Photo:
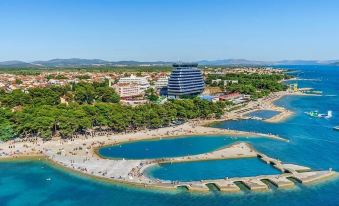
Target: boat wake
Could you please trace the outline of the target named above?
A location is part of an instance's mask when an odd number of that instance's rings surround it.
[[[331,97],[335,97],[339,95],[324,95],[322,96]]]

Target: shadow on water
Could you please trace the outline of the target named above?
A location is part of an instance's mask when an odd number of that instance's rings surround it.
[[[265,184],[272,190],[276,190],[277,188],[277,187],[271,180],[267,179],[261,179],[261,181]]]
[[[235,181],[234,184],[238,186],[240,189],[242,191],[246,193],[249,193],[250,192],[250,188],[241,181]]]
[[[190,189],[186,186],[182,185],[183,186],[177,186],[177,191],[182,192],[188,192],[189,190]]]
[[[209,190],[215,193],[220,191],[220,190],[217,186],[217,185],[213,183],[209,183],[205,185],[209,188]]]

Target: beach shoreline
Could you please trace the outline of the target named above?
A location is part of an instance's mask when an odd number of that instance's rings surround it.
[[[275,135],[216,128],[205,126],[217,122],[238,119],[242,119],[244,114],[263,108],[269,108],[275,111],[280,110],[279,114],[267,120],[269,122],[280,122],[290,117],[294,113],[286,109],[273,104],[275,101],[289,94],[286,92],[280,92],[266,98],[253,102],[246,106],[245,112],[237,113],[240,109],[240,111],[245,109],[241,108],[225,115],[222,119],[202,120],[192,120],[180,125],[150,130],[148,129],[134,132],[112,135],[89,137],[81,137],[69,140],[57,140],[43,141],[39,138],[34,141],[21,141],[17,142],[13,141],[5,142],[0,145],[0,161],[23,160],[30,159],[46,161],[71,171],[75,171],[80,174],[108,180],[107,182],[116,182],[120,184],[138,185],[142,187],[158,187],[153,181],[140,175],[138,180],[131,180],[131,174],[138,174],[146,164],[160,164],[159,159],[137,160],[126,160],[107,158],[100,155],[98,151],[101,147],[122,144],[139,141],[152,141],[162,139],[185,137],[223,135],[228,136],[254,138],[270,138],[275,140],[288,142],[288,140]],[[240,147],[236,147],[235,152],[241,154],[240,156],[235,155],[234,151],[230,153],[226,153],[221,156],[207,158],[203,156],[208,154],[195,155],[186,159],[188,157],[180,157],[178,161],[174,160],[163,160],[164,162],[169,161],[179,162],[192,161],[191,158],[198,158],[193,161],[204,161],[209,160],[254,157],[255,155],[248,151],[244,151],[244,146]],[[265,104],[261,107],[253,107],[254,104],[260,105],[263,101]],[[254,149],[250,146],[246,144],[247,150],[253,151]],[[234,146],[230,145],[223,149],[228,150]],[[107,172],[114,176],[106,176]],[[211,154],[216,151],[208,153]],[[171,158],[161,158],[165,159]]]
[[[231,113],[219,119],[205,120],[193,120],[180,125],[169,127],[150,130],[145,130],[123,134],[118,134],[110,136],[81,137],[79,138],[68,140],[50,140],[45,142],[40,139],[34,142],[24,141],[17,142],[15,141],[11,141],[5,142],[0,145],[0,152],[4,153],[0,155],[0,159],[23,157],[28,156],[39,156],[44,155],[47,150],[55,147],[60,149],[60,145],[68,144],[75,145],[91,144],[91,148],[88,152],[93,156],[102,158],[96,151],[101,147],[138,141],[155,140],[164,138],[192,137],[202,135],[208,136],[213,135],[223,135],[239,137],[257,138],[260,137],[269,138],[288,142],[288,140],[275,135],[241,131],[215,128],[209,127],[208,125],[218,122],[239,119],[243,119],[239,115],[235,115]],[[287,92],[274,95],[274,98],[270,98],[270,103],[273,104],[273,102],[288,94]],[[279,117],[277,121],[282,121]]]

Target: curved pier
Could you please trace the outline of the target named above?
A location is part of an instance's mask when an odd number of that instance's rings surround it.
[[[16,142],[12,143],[8,142],[0,145],[0,155],[1,159],[34,155],[47,156],[51,161],[69,169],[85,174],[107,180],[117,182],[139,186],[147,188],[168,189],[174,190],[180,187],[184,187],[190,191],[195,191],[204,192],[209,191],[209,184],[213,185],[222,192],[240,192],[239,184],[243,185],[253,191],[266,191],[270,188],[263,180],[268,181],[280,188],[285,188],[292,187],[293,183],[287,178],[292,178],[303,184],[308,184],[334,176],[336,173],[332,171],[309,171],[311,168],[292,164],[287,164],[258,152],[250,145],[246,143],[237,143],[218,150],[202,154],[171,158],[150,159],[136,160],[114,159],[105,159],[96,155],[95,150],[99,147],[112,144],[119,144],[126,142],[164,137],[186,135],[190,133],[198,135],[215,134],[249,135],[254,133],[236,132],[228,130],[210,128],[194,125],[185,124],[171,128],[164,128],[156,130],[138,132],[133,134],[116,135],[114,138],[106,136],[71,140],[64,141],[60,140],[29,142]],[[157,180],[150,178],[143,173],[149,167],[164,163],[217,160],[237,158],[244,158],[246,157],[256,157],[278,169],[283,173],[279,175],[269,175],[252,177],[230,178],[185,182]],[[279,137],[266,135],[268,137],[281,140]]]
[[[278,160],[256,151],[247,143],[237,143],[212,152],[202,154],[189,156],[170,158],[135,160],[127,160],[121,159],[115,160],[111,159],[93,158],[84,159],[79,157],[66,158],[62,155],[55,155],[55,153],[46,153],[52,160],[64,166],[78,171],[84,173],[102,178],[104,178],[119,182],[136,185],[146,188],[151,188],[173,190],[180,188],[185,188],[189,191],[196,192],[206,192],[210,191],[209,185],[214,185],[219,191],[228,193],[241,192],[240,184],[244,185],[248,190],[256,192],[265,192],[271,188],[264,181],[268,181],[278,188],[292,188],[295,184],[288,178],[292,178],[303,184],[310,184],[333,176],[337,173],[333,171],[310,171],[310,168],[293,164],[285,164]],[[143,172],[148,168],[159,164],[196,161],[220,160],[224,159],[241,158],[246,157],[257,157],[265,163],[270,164],[283,173],[276,175],[264,175],[252,177],[239,177],[209,180],[191,181],[187,182],[183,181],[169,181],[150,178]]]

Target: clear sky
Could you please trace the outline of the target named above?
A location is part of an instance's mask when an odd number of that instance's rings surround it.
[[[0,61],[11,60],[22,60],[26,61],[41,60],[46,60],[54,58],[98,58],[108,60],[139,60],[192,61],[210,59],[244,58],[254,60],[309,59],[339,59],[339,0],[213,0],[93,0],[0,0]]]

